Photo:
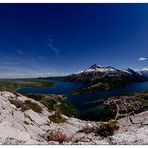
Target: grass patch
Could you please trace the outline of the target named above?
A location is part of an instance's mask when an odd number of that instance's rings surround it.
[[[26,96],[35,100],[38,101],[42,100],[45,96],[40,94],[27,94],[24,96]]]
[[[67,120],[63,117],[62,117],[60,113],[56,112],[54,112],[56,113],[48,117],[50,121],[54,122],[55,123],[63,123]]]
[[[61,95],[50,94],[46,95],[48,94],[27,94],[26,96],[31,98],[37,101],[38,101],[47,107],[49,111],[55,111],[57,108],[58,106],[59,112],[59,113],[63,114],[69,117],[79,117],[79,113],[77,109],[72,105],[71,106],[71,102],[70,104],[66,98],[65,100],[65,97]]]
[[[40,107],[37,103],[30,101],[32,100],[25,100],[25,104],[28,106],[34,111],[38,113],[42,113],[43,110],[41,106]]]
[[[64,102],[63,100],[59,106],[60,113],[65,115],[69,117],[79,117],[79,113],[75,108],[75,107],[71,105],[68,101],[64,100]]]
[[[141,99],[140,101],[142,105],[145,109],[146,106],[148,109],[148,100]]]
[[[146,91],[147,92],[138,93],[137,96],[141,99],[143,99],[148,100],[148,92]]]
[[[115,131],[119,129],[119,126],[118,126],[116,121],[109,121],[109,122],[101,124],[99,128],[97,128],[96,133],[98,135],[104,138],[109,136],[113,135]]]
[[[45,99],[41,100],[41,103],[47,107],[49,111],[54,111],[55,109],[55,107],[57,103],[54,99],[48,100],[50,99]]]

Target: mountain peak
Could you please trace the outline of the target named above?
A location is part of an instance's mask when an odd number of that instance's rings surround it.
[[[103,67],[101,66],[96,64],[92,64],[94,65],[91,65],[90,69],[97,69]]]

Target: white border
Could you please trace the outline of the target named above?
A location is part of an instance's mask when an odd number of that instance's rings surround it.
[[[139,148],[145,148],[148,146],[146,145],[0,145],[4,148],[10,148],[8,147],[15,148],[21,148],[19,147],[24,148],[28,147],[31,148],[58,148],[58,147],[62,148],[60,147],[65,148],[72,148],[70,147],[74,148],[78,148],[80,147],[84,148],[82,147],[87,148],[92,148],[92,147],[96,148],[100,147],[98,148],[130,148],[128,147],[132,148],[130,147]]]
[[[0,0],[0,3],[147,3],[148,1],[146,0]],[[21,148],[25,148],[27,147],[34,148],[39,147],[37,148],[41,147],[44,148],[42,147],[53,148],[62,147],[66,148],[73,147],[77,148],[80,147],[89,147],[87,148],[97,147],[102,148],[115,147],[114,145],[4,145],[1,147],[6,148],[10,147],[15,148],[17,148],[21,146]],[[120,148],[126,147],[130,147],[132,146],[133,148],[133,145],[117,145],[116,147]],[[135,148],[143,147],[147,147],[147,145],[134,145]]]

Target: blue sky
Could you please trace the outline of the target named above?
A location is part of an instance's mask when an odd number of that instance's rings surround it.
[[[121,69],[129,67],[135,69],[148,69],[148,4],[0,4],[0,77],[27,77],[48,76],[63,75],[79,71],[87,68],[94,63],[104,66],[108,66],[110,65]]]

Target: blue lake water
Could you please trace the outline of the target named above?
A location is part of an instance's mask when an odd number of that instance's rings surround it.
[[[19,93],[26,94],[30,93],[49,94],[62,94],[66,95],[69,100],[72,104],[76,106],[76,108],[80,110],[80,112],[86,112],[93,109],[94,107],[94,112],[96,111],[96,107],[99,106],[102,101],[108,97],[120,95],[125,94],[132,92],[139,91],[148,91],[148,81],[139,83],[134,83],[127,85],[123,87],[119,87],[111,90],[103,91],[92,93],[82,94],[72,95],[70,92],[73,90],[81,88],[85,86],[84,84],[69,82],[55,81],[55,87],[51,88],[23,88],[16,91]]]
[[[52,88],[22,88],[17,90],[18,93],[26,94],[30,93],[41,94],[65,94],[65,95],[69,93],[71,91],[75,89],[78,89],[83,87],[86,85],[79,83],[68,82],[58,81],[53,81],[54,83],[54,87]]]

